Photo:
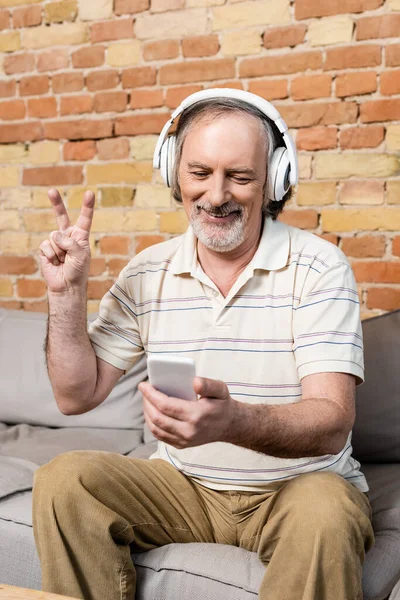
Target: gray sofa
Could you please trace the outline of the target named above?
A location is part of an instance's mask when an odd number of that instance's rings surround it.
[[[79,449],[103,450],[147,458],[154,449],[155,442],[145,427],[137,384],[147,375],[143,361],[123,377],[103,404],[85,415],[67,417],[58,412],[46,373],[43,349],[47,316],[42,314],[0,310],[0,583],[36,589],[40,589],[40,569],[33,538],[31,516],[31,491],[33,474],[36,468],[62,452]],[[376,543],[365,559],[363,576],[364,600],[400,600],[400,371],[400,310],[363,322],[366,362],[366,383],[357,389],[357,418],[353,436],[354,455],[361,462],[369,483]],[[175,598],[189,598],[193,600],[255,600],[264,569],[256,554],[231,546],[202,544],[172,544],[146,553],[132,555],[138,571],[137,600],[171,600]]]

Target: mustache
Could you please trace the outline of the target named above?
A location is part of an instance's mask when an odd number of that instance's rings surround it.
[[[243,210],[242,206],[231,200],[220,206],[213,206],[211,203],[203,201],[199,201],[194,204],[194,208],[198,214],[200,210],[204,210],[208,213],[213,216],[219,217],[223,217],[228,215],[232,212],[238,212],[242,215]]]

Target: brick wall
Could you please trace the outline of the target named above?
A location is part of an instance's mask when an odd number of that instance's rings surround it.
[[[184,211],[176,209],[158,175],[152,172],[151,159],[157,136],[169,113],[186,95],[209,86],[233,85],[256,93],[273,102],[288,123],[299,149],[300,181],[296,197],[281,217],[286,222],[312,231],[339,245],[351,260],[358,282],[364,317],[400,307],[400,0],[113,0],[0,0],[0,306],[28,310],[46,310],[46,288],[39,271],[37,247],[56,226],[46,193],[48,186],[58,186],[74,220],[85,188],[94,189],[98,198],[91,239],[92,261],[89,289],[89,311],[97,310],[99,300],[130,257],[144,247],[186,230]]]

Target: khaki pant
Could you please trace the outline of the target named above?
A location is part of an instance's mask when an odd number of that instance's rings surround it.
[[[260,600],[362,600],[361,575],[365,552],[374,544],[369,498],[336,474],[319,472],[301,475],[293,479],[272,484],[269,492],[261,493],[228,491],[216,492],[194,483],[165,461],[157,459],[149,461],[125,457],[118,454],[94,451],[78,451],[60,455],[36,472],[33,496],[33,519],[35,539],[42,567],[43,590],[90,600],[133,600],[135,596],[135,570],[130,557],[131,546],[136,551],[144,551],[175,542],[211,542],[235,545],[258,553],[260,560],[267,566],[259,592]]]

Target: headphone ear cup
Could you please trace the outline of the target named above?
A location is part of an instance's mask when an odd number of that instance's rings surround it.
[[[168,185],[168,154],[169,138],[167,138],[164,142],[160,150],[160,165],[159,167],[161,176],[164,182]]]
[[[281,201],[288,190],[290,186],[289,179],[290,165],[287,148],[283,147],[278,147],[273,154],[268,167],[269,171],[267,184],[268,188],[268,198],[274,201]]]
[[[176,139],[175,135],[171,135],[168,139],[169,140],[168,149],[168,153],[167,176],[167,183],[168,187],[172,187],[173,174],[175,162],[175,157]]]

